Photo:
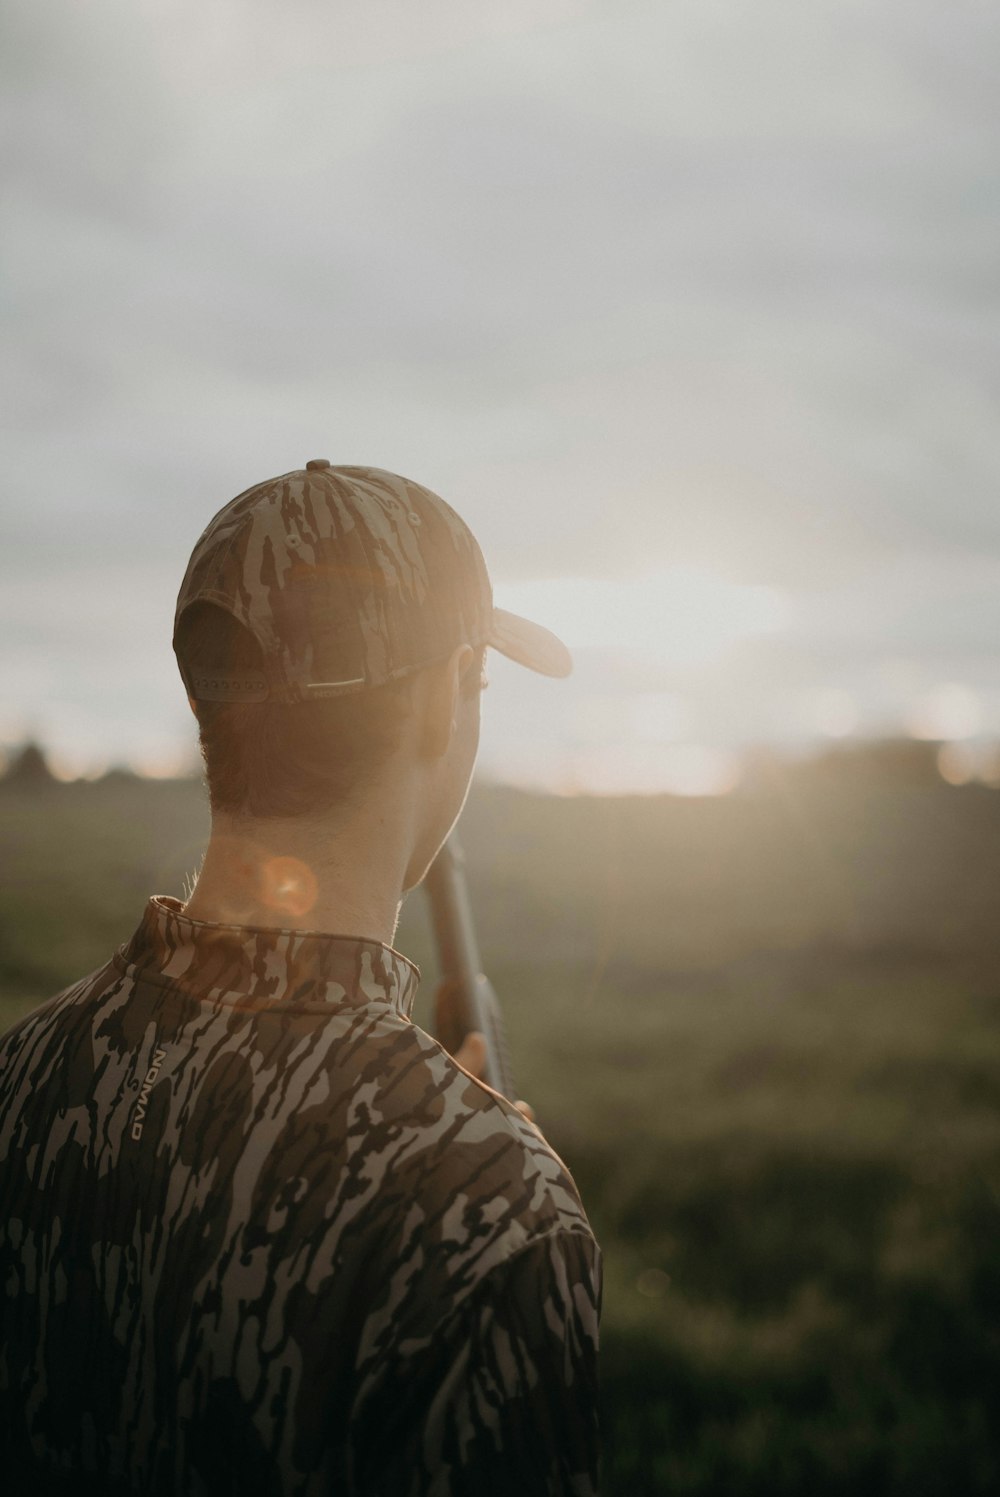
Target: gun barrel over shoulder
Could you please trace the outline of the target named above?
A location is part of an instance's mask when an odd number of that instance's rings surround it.
[[[453,1054],[468,1033],[478,1031],[484,1035],[487,1055],[484,1082],[511,1099],[515,1096],[497,996],[483,972],[465,875],[464,857],[453,835],[443,846],[425,878],[425,887],[428,895],[440,971],[439,985],[435,998],[435,1026],[438,1039]]]

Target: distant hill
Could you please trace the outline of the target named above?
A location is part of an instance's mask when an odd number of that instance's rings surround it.
[[[862,772],[854,761],[836,773],[830,763],[786,767],[740,792],[718,799],[550,797],[487,784],[474,788],[460,826],[484,953],[494,963],[518,952],[533,963],[655,970],[711,966],[761,951],[995,951],[1000,944],[995,891],[1000,884],[1000,794],[978,785],[955,788],[935,779]],[[100,782],[58,785],[40,814],[33,783],[8,779],[0,804],[0,848],[5,883],[0,901],[0,972],[44,993],[98,961],[131,930],[149,892],[183,893],[197,872],[209,827],[204,792],[196,781],[153,781],[113,775]],[[426,962],[430,949],[422,895],[413,893],[404,907],[398,943]]]

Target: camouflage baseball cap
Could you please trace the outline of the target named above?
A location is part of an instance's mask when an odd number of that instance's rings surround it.
[[[189,696],[202,701],[299,701],[347,694],[391,681],[447,656],[458,645],[489,646],[536,671],[558,678],[569,674],[572,662],[565,646],[545,628],[493,606],[492,589],[481,551],[468,526],[441,498],[415,482],[373,467],[336,467],[319,458],[300,470],[260,483],[235,498],[214,517],[195,546],[178,597],[173,636],[185,610],[200,600],[223,607],[251,632],[262,648],[262,670],[235,672],[220,660],[218,669],[191,668],[177,655]]]

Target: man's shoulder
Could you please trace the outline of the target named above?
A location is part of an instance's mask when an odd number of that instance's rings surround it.
[[[49,998],[38,1003],[0,1034],[0,1063],[13,1057],[27,1045],[59,1031],[66,1011],[100,991],[117,977],[113,964],[109,962],[68,985]]]
[[[348,1165],[354,1179],[368,1183],[365,1238],[373,1251],[368,1270],[370,1294],[359,1356],[363,1367],[393,1366],[393,1356],[432,1346],[454,1317],[503,1295],[513,1265],[523,1264],[543,1298],[557,1278],[584,1272],[597,1283],[599,1252],[571,1173],[541,1133],[507,1100],[465,1072],[435,1039],[409,1023],[395,1046],[388,1044],[377,1082],[365,1101],[367,1127],[358,1137],[358,1157]]]
[[[30,1010],[0,1036],[0,1158],[4,1157],[12,1130],[21,1118],[30,1118],[32,1127],[46,1123],[57,1109],[63,1112],[83,1095],[89,1097],[94,1067],[93,1022],[104,994],[121,981],[113,963],[108,963],[76,981]]]
[[[382,1076],[378,1096],[371,1099],[379,1119],[370,1136],[374,1147],[382,1146],[385,1125],[396,1132],[397,1148],[386,1186],[403,1203],[411,1204],[425,1219],[425,1224],[450,1244],[465,1240],[476,1250],[477,1275],[485,1272],[537,1239],[564,1232],[593,1236],[571,1171],[534,1124],[528,1121],[513,1103],[464,1071],[438,1042],[416,1025],[410,1025],[406,1045]]]

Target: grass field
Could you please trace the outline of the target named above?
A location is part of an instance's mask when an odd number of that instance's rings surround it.
[[[843,766],[773,773],[750,791],[718,801],[543,799],[485,787],[472,797],[462,825],[485,962],[504,1004],[521,1092],[535,1103],[547,1133],[573,1169],[605,1251],[605,1493],[746,1497],[972,1497],[1000,1490],[1000,953],[1000,793]],[[0,786],[0,1026],[104,959],[135,925],[148,892],[178,893],[197,865],[208,824],[195,784],[121,781],[26,792]],[[428,1024],[434,971],[420,894],[408,900],[397,944],[420,961],[429,979],[416,1016]]]

